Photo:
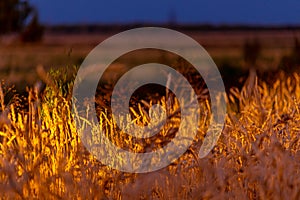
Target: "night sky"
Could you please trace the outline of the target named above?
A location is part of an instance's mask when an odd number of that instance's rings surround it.
[[[69,23],[73,24],[96,23],[124,23],[141,22],[164,23],[173,21],[179,23],[199,23],[222,24],[238,24],[271,25],[293,25],[300,24],[300,0],[254,0],[250,1],[234,0],[189,0],[185,1],[173,0],[109,0],[105,1],[95,0],[46,0],[30,0],[30,2],[38,8],[40,16],[42,22],[48,24],[58,24]]]

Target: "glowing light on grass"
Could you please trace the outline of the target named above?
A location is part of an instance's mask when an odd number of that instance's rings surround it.
[[[86,57],[79,70],[74,84],[73,95],[73,112],[75,113],[77,125],[83,143],[90,152],[104,164],[119,170],[127,172],[142,173],[154,171],[167,166],[178,158],[188,149],[197,133],[197,127],[199,118],[197,96],[187,80],[179,73],[170,67],[164,65],[152,63],[138,66],[127,72],[118,82],[113,92],[111,104],[113,117],[118,127],[129,132],[126,133],[138,138],[145,138],[150,137],[156,134],[164,124],[164,120],[168,117],[163,108],[158,105],[152,107],[150,115],[151,119],[149,125],[145,127],[139,127],[128,118],[129,112],[129,100],[134,91],[141,86],[147,84],[159,84],[164,86],[171,90],[176,96],[180,104],[181,119],[179,129],[174,139],[163,147],[155,151],[143,153],[137,153],[125,150],[115,145],[101,133],[103,131],[98,122],[95,109],[95,96],[98,83],[105,71],[114,60],[123,55],[132,51],[150,48],[167,51],[180,56],[193,65],[203,78],[208,88],[211,101],[211,117],[209,127],[199,153],[200,158],[205,157],[215,145],[222,131],[224,123],[226,111],[226,105],[224,97],[225,91],[223,82],[219,72],[215,64],[204,48],[191,38],[179,32],[167,29],[161,28],[148,27],[129,30],[110,37],[101,43]],[[161,74],[168,74],[185,89],[184,93],[178,92],[172,84],[168,84],[168,77]],[[96,140],[94,135],[100,135]],[[162,119],[158,116],[163,116]]]

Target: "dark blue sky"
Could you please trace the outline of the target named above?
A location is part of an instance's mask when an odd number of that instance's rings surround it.
[[[263,25],[294,24],[300,24],[300,0],[256,0],[249,1],[237,0],[188,0],[184,1],[174,0],[107,0],[107,1],[93,0],[30,0],[38,9],[42,22],[49,24],[72,23],[113,23],[148,22],[167,22],[173,19],[180,23],[202,23],[225,24],[259,24]]]

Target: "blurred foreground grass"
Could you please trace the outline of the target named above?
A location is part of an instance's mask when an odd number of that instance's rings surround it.
[[[40,98],[34,90],[30,90],[27,99],[28,109],[20,109],[18,97],[11,101],[9,105],[5,105],[4,101],[6,90],[0,87],[1,118],[0,129],[0,184],[1,198],[8,199],[182,199],[300,199],[300,174],[299,170],[300,146],[300,122],[300,75],[296,73],[289,75],[280,72],[272,85],[266,84],[263,80],[257,79],[251,83],[247,82],[242,89],[232,88],[227,100],[228,106],[228,113],[224,130],[218,143],[210,154],[201,160],[196,157],[207,128],[206,120],[209,115],[210,106],[207,98],[200,102],[201,119],[195,141],[184,155],[169,166],[158,171],[145,174],[137,174],[123,173],[112,169],[102,164],[85,150],[78,135],[70,108],[70,95],[63,92],[56,84],[47,86],[45,97]],[[136,152],[144,152],[151,144],[155,144],[158,149],[166,141],[171,140],[180,120],[176,116],[173,124],[166,126],[160,135],[152,141],[147,141],[143,144],[128,136],[122,136],[108,114],[104,111],[99,114],[99,120],[106,129],[106,136],[110,137],[116,144]],[[141,123],[148,122],[145,112],[137,112]],[[172,108],[176,109],[179,105],[174,102]],[[165,98],[159,101],[164,104]],[[255,87],[249,88],[252,83]]]

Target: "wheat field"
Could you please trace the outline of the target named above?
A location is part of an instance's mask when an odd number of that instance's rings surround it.
[[[199,160],[197,155],[208,125],[205,120],[200,122],[197,135],[191,147],[177,160],[167,167],[154,172],[142,174],[133,174],[118,171],[104,165],[92,156],[85,148],[81,142],[71,109],[70,99],[71,83],[63,90],[55,80],[47,86],[42,98],[34,88],[28,88],[28,95],[25,99],[27,108],[22,108],[20,97],[16,95],[7,105],[5,98],[11,88],[6,88],[4,83],[1,84],[0,91],[1,114],[0,121],[0,184],[1,198],[6,199],[246,199],[300,199],[299,145],[300,119],[300,74],[287,75],[282,72],[277,75],[273,83],[267,83],[257,77],[252,81],[246,82],[242,89],[231,88],[227,96],[227,104],[228,110],[225,127],[217,144],[208,156]],[[137,142],[131,137],[121,134],[107,112],[101,111],[99,115],[99,120],[106,129],[106,136],[111,138],[117,145],[138,152],[144,152],[151,144],[156,148],[162,147],[165,141],[171,140],[176,131],[174,127],[180,123],[176,117],[172,123],[163,129],[162,133],[153,140],[144,141],[144,143]],[[208,99],[204,99],[200,103],[202,120],[209,116],[210,106]],[[139,119],[138,123],[146,123],[148,118],[141,108],[136,113]],[[175,101],[171,108],[177,109],[179,105]],[[167,100],[162,98],[159,103],[163,104]]]

